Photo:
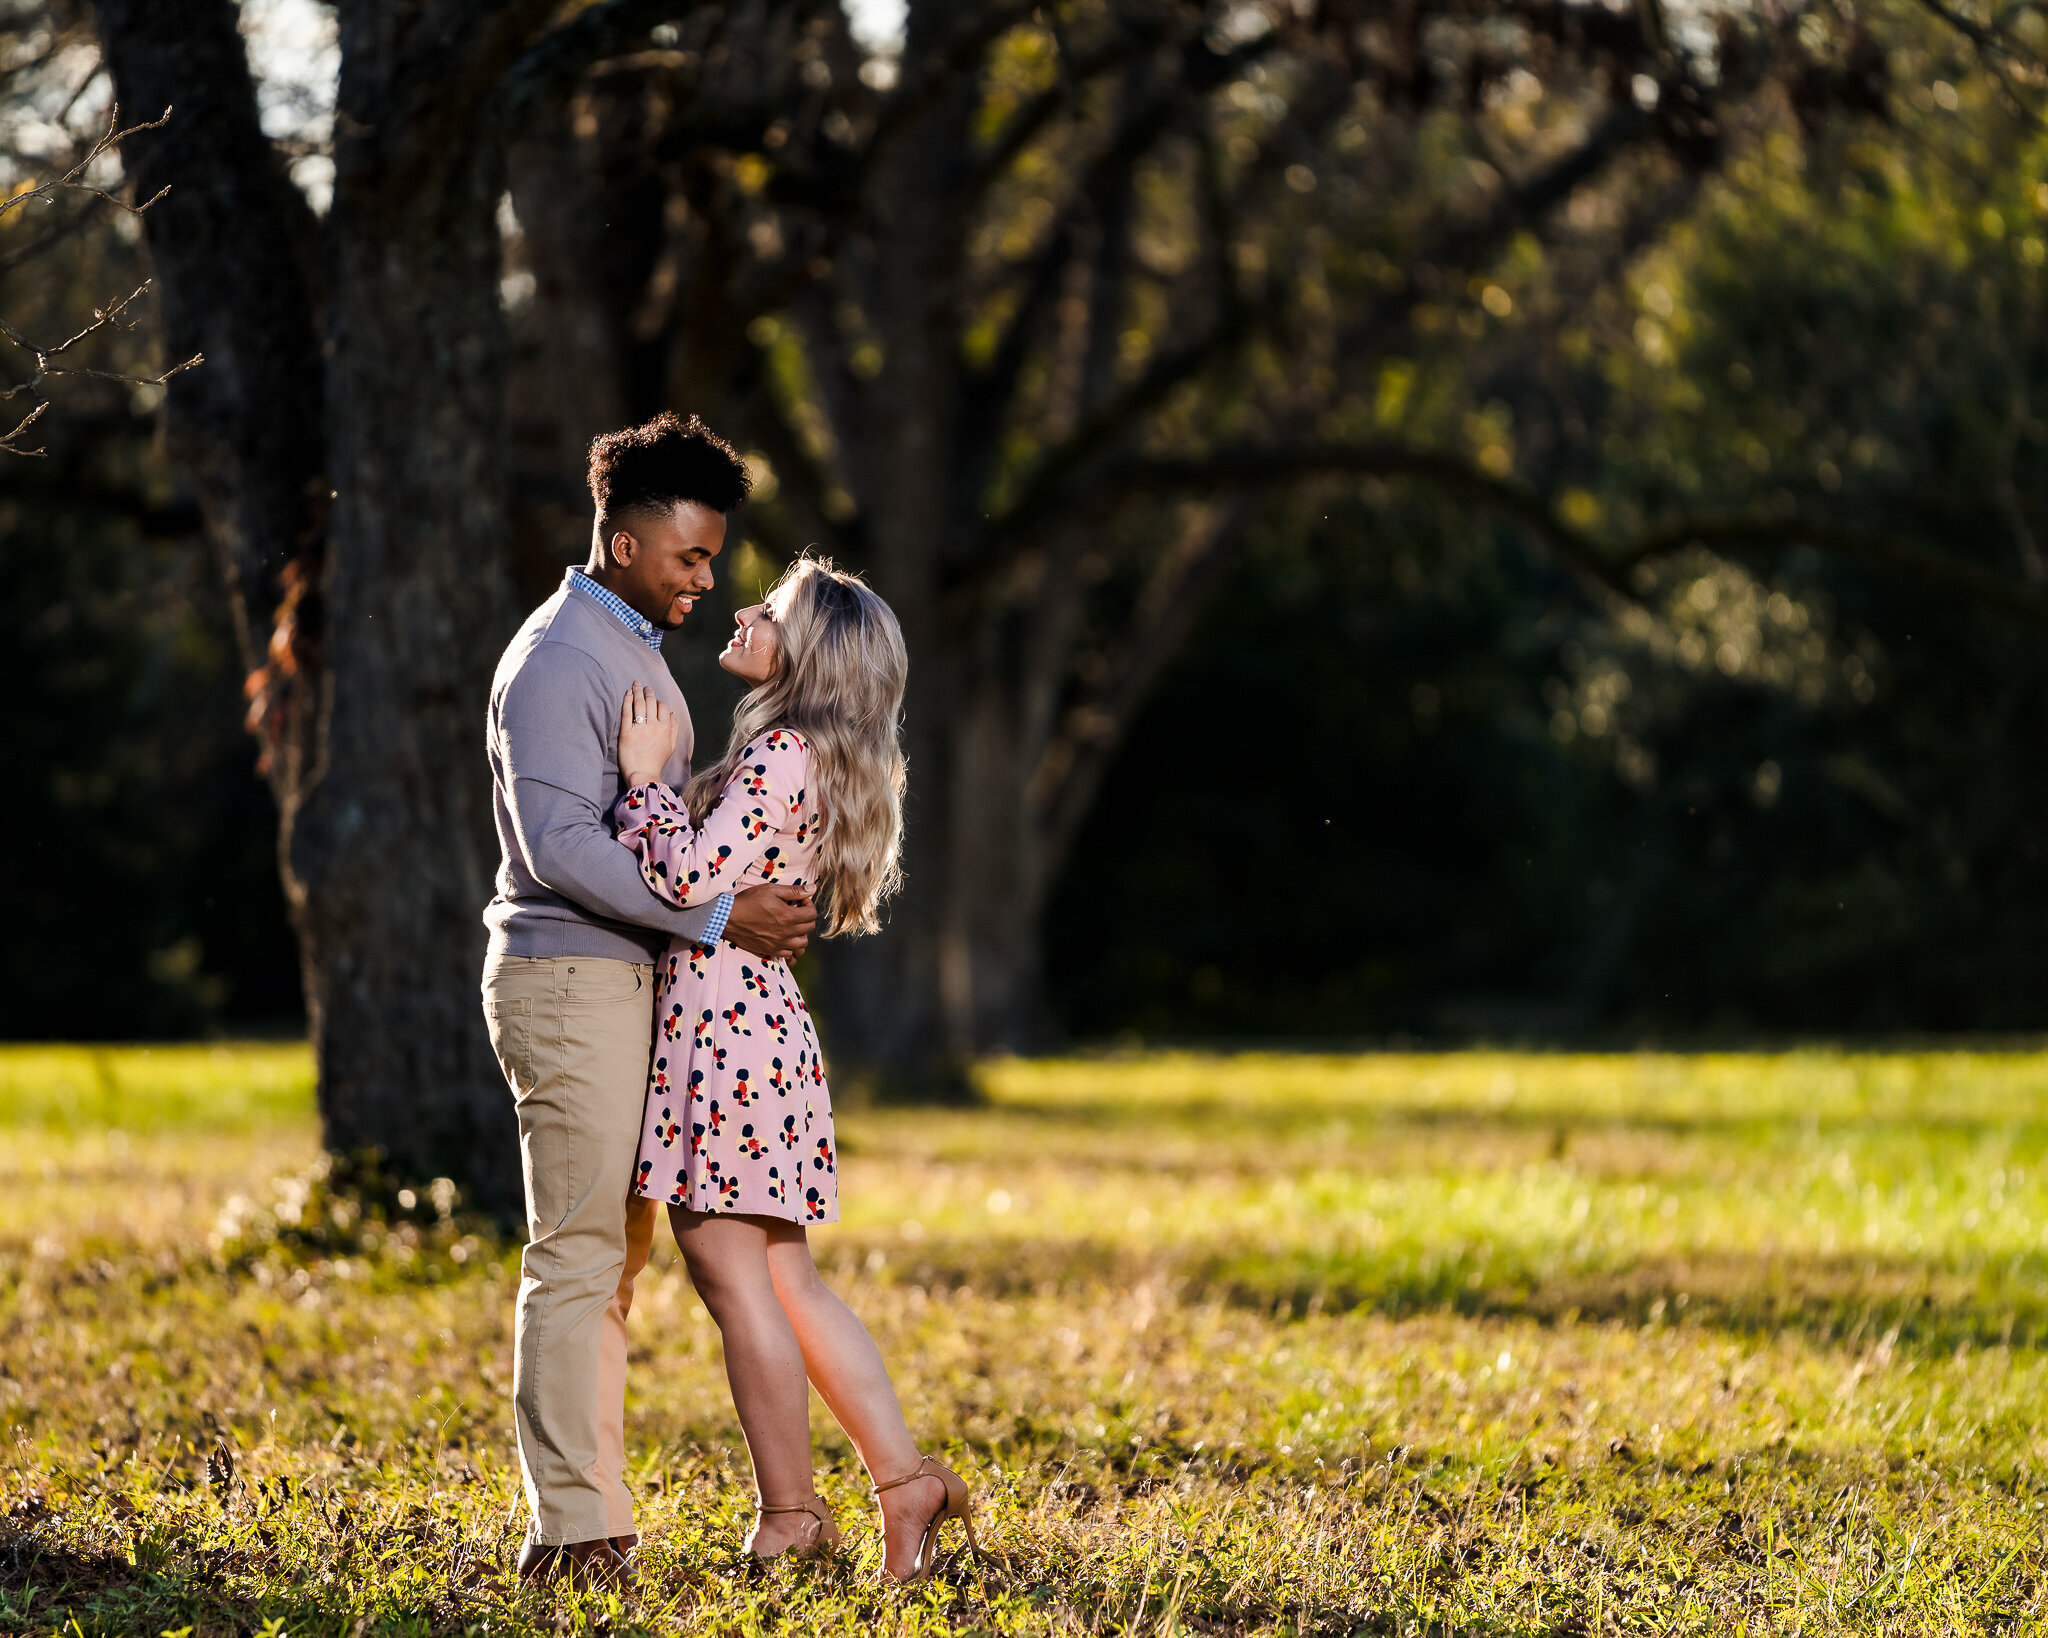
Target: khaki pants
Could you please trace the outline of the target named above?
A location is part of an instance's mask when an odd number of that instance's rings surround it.
[[[652,966],[586,957],[535,958],[495,956],[486,964],[482,994],[492,1042],[515,1098],[523,1165],[528,1238],[517,1301],[514,1372],[517,1444],[535,1541],[554,1545],[628,1534],[634,1531],[631,1499],[623,1481],[626,1324],[635,1278],[647,1261],[655,1218],[655,1204],[632,1193],[653,1032]]]

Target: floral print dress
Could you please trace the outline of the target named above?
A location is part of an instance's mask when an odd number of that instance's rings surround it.
[[[809,1010],[785,962],[769,962],[724,942],[708,946],[673,940],[656,968],[656,1031],[635,1189],[643,1196],[700,1211],[778,1217],[806,1224],[837,1221],[836,1158],[828,1090]],[[658,782],[626,790],[612,810],[620,842],[636,853],[644,879],[664,900],[685,907],[760,884],[807,885],[820,821],[807,801],[808,745],[793,731],[777,728],[746,747],[730,780],[699,829],[674,791]]]

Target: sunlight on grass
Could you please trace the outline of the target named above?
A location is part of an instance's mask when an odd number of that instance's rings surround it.
[[[748,1486],[712,1326],[666,1247],[636,1307],[631,1436],[646,1588],[626,1607],[506,1586],[521,1516],[506,1404],[516,1249],[461,1221],[429,1233],[353,1221],[320,1248],[262,1237],[318,1147],[303,1048],[0,1049],[0,1414],[16,1432],[0,1495],[0,1631],[295,1632],[1277,1632],[1965,1632],[2033,1626],[2048,1605],[2041,1425],[2048,1400],[2048,1055],[2028,1054],[1157,1056],[987,1065],[982,1108],[851,1111],[841,1122],[847,1222],[813,1236],[821,1263],[878,1336],[920,1435],[955,1453],[981,1491],[998,1557],[921,1592],[875,1588],[870,1506],[847,1447],[820,1412],[821,1486],[854,1529],[840,1566],[740,1565]]]
[[[59,1257],[87,1243],[173,1245],[205,1234],[226,1198],[312,1159],[318,1148],[311,1053],[302,1042],[272,1045],[188,1045],[145,1047],[0,1046],[0,1247],[17,1239]]]
[[[1152,1113],[1197,1120],[1226,1112],[1264,1112],[1293,1126],[1331,1113],[1429,1115],[1484,1114],[1505,1119],[1613,1119],[1686,1125],[1795,1119],[2026,1120],[2048,1119],[2048,1056],[2034,1052],[1849,1054],[1815,1051],[1780,1054],[1544,1054],[1488,1052],[1335,1056],[1154,1054],[1092,1061],[1000,1060],[985,1067],[984,1084],[993,1103],[1002,1108],[1086,1110],[1112,1119]]]
[[[302,1123],[312,1116],[314,1075],[310,1049],[302,1042],[267,1045],[75,1046],[0,1046],[0,1127],[71,1132],[118,1130],[129,1133],[191,1131],[210,1137],[252,1133],[281,1121]]]

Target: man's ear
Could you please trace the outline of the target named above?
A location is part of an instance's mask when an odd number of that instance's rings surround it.
[[[608,554],[612,563],[621,568],[629,567],[637,550],[637,541],[628,531],[617,530],[610,537]]]

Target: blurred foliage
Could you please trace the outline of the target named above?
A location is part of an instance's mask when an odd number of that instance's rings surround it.
[[[5,693],[9,799],[0,812],[7,932],[0,940],[0,1036],[127,1038],[202,1033],[223,1019],[293,1021],[300,1010],[296,959],[277,881],[271,801],[252,773],[254,750],[240,729],[242,670],[192,500],[161,453],[155,424],[160,389],[76,377],[61,384],[36,430],[41,457],[0,456],[0,693]],[[92,321],[96,304],[138,287],[148,275],[132,218],[70,197],[0,219],[0,316],[37,339],[70,335]],[[6,39],[19,53],[0,125],[0,166],[11,181],[56,170],[103,125],[104,106],[72,94],[91,75],[91,47],[60,29]],[[154,373],[155,342],[143,324],[95,337],[92,365],[125,374]],[[3,365],[18,380],[18,354]]]
[[[276,875],[271,800],[253,773],[254,749],[240,730],[239,671],[204,553],[196,539],[151,539],[130,520],[99,516],[41,469],[0,471],[0,684],[9,698],[8,757],[15,774],[0,825],[9,924],[0,955],[0,1033],[17,1038],[127,1038],[204,1032],[224,1017],[291,1020],[300,1008],[297,967]]]
[[[1421,1034],[1539,1038],[1646,1033],[2039,1029],[2048,1018],[2035,960],[2048,900],[2041,836],[2048,674],[2038,633],[1902,578],[1803,549],[1793,528],[1736,559],[1693,549],[1635,571],[1636,602],[1591,598],[1518,537],[1428,496],[1367,481],[1273,509],[1245,566],[1134,731],[1053,908],[1055,1005],[1076,1032]],[[1898,121],[1819,137],[1773,132],[1709,189],[1700,209],[1579,325],[1545,331],[1543,271],[1496,295],[1459,371],[1448,356],[1383,372],[1389,418],[1465,439],[1531,478],[1575,525],[1622,536],[1663,512],[1750,503],[1862,521],[2038,586],[2048,517],[2048,338],[2041,315],[2048,163],[2035,120],[1934,52],[1898,52]]]
[[[333,1260],[358,1255],[382,1260],[402,1278],[429,1281],[447,1277],[477,1255],[492,1227],[488,1219],[461,1210],[462,1195],[452,1179],[439,1176],[420,1189],[393,1175],[373,1150],[344,1160],[324,1153],[303,1169],[273,1179],[265,1199],[238,1194],[227,1200],[207,1240],[217,1270],[288,1283],[300,1268],[331,1274]],[[300,1290],[311,1284],[310,1272],[300,1278]]]

